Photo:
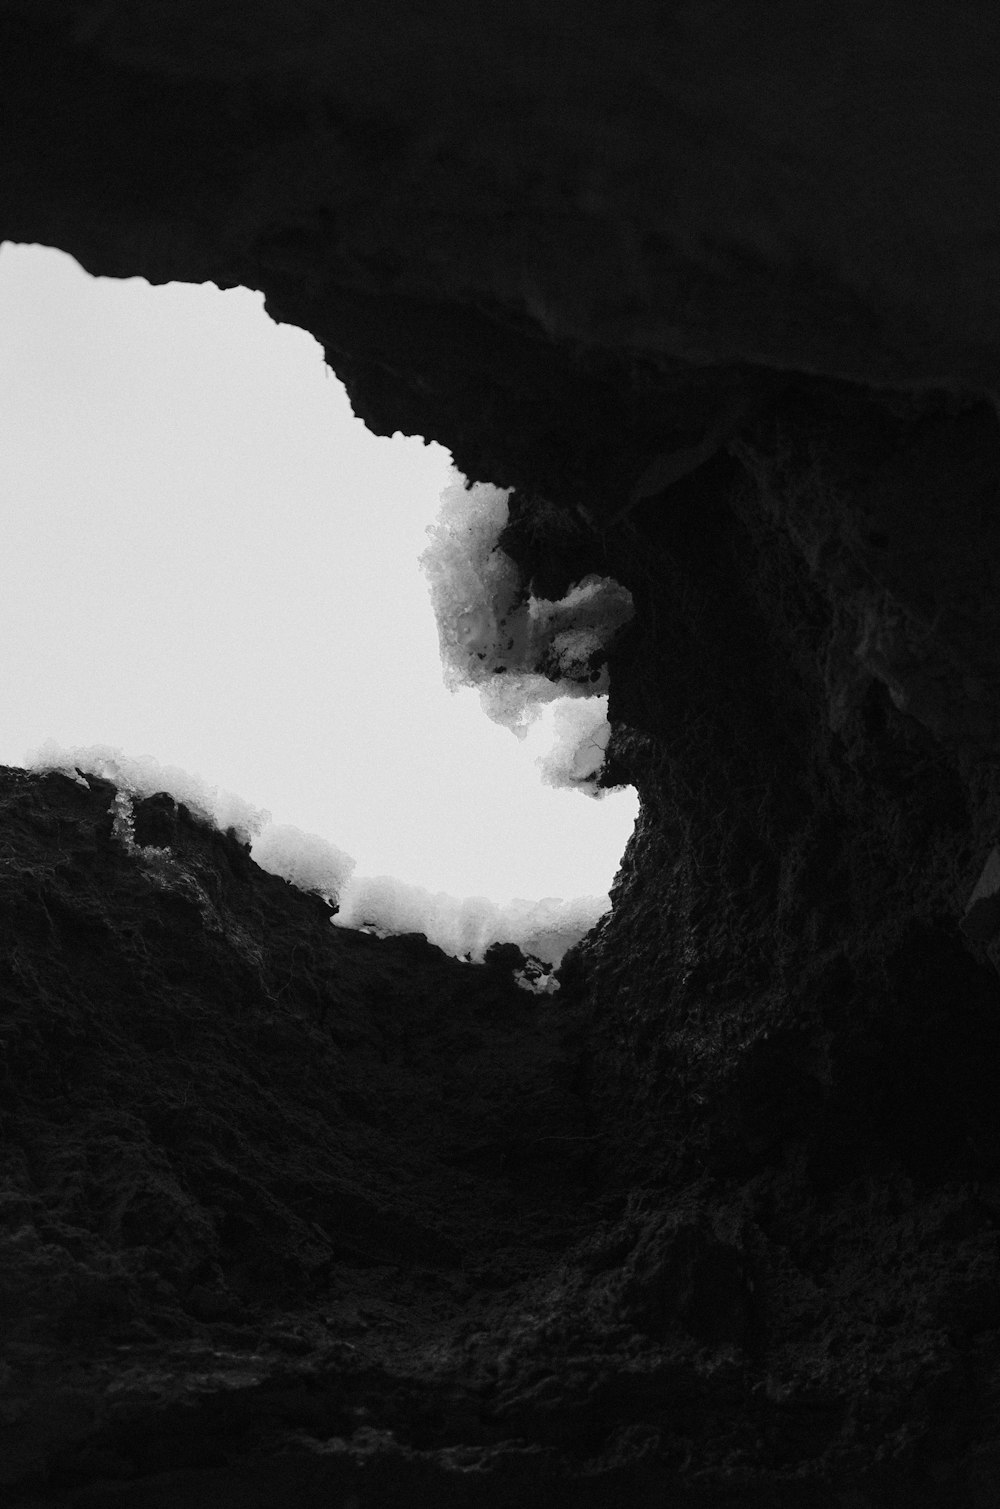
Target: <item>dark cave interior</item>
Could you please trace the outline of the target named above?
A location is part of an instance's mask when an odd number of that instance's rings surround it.
[[[113,842],[110,786],[0,771],[0,1159],[0,1485],[24,1509],[679,1505],[696,1509],[992,1509],[1000,1500],[1000,860],[1000,581],[1000,280],[996,279],[1000,15],[984,4],[896,6],[657,6],[431,4],[384,19],[359,4],[1,0],[0,53],[5,105],[0,236],[62,247],[93,273],[257,287],[274,316],[313,331],[369,428],[439,439],[468,476],[515,488],[504,546],[546,594],[596,571],[629,587],[637,615],[612,652],[610,782],[635,784],[643,806],[605,920],[564,963],[558,999],[542,1009],[499,969],[468,970],[415,937],[380,940],[330,929],[327,907],[257,869],[236,840],[206,830],[165,796],[137,807],[137,841],[170,845],[171,869],[153,876]]]

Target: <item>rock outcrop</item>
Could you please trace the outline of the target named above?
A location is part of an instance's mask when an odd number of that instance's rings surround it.
[[[1000,285],[997,240],[1000,19],[986,4],[709,6],[427,5],[386,15],[366,5],[6,1],[0,8],[6,146],[0,162],[0,236],[61,246],[95,273],[261,287],[273,315],[313,330],[366,423],[442,441],[468,476],[516,488],[504,544],[544,597],[595,571],[628,587],[637,615],[613,653],[609,780],[636,784],[643,811],[616,883],[614,913],[565,963],[557,997],[532,1001],[500,969],[468,969],[413,939],[381,942],[332,930],[324,907],[256,870],[237,843],[201,829],[165,799],[138,810],[137,840],[171,850],[161,867],[142,865],[113,839],[109,789],[9,772],[2,777],[0,1027],[4,1043],[0,1481],[13,1504],[92,1509],[225,1505],[728,1505],[822,1509],[989,1509],[1000,1500],[1000,981],[1000,665]]]

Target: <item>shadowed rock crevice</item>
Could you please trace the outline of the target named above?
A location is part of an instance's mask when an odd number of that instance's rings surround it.
[[[997,20],[991,9],[783,6],[748,20],[737,4],[698,8],[445,5],[383,17],[362,6],[9,3],[0,5],[0,63],[6,108],[0,236],[61,246],[96,274],[241,283],[264,291],[272,315],[312,330],[370,428],[440,440],[469,477],[515,488],[503,542],[537,595],[555,598],[591,571],[626,586],[637,612],[613,651],[607,783],[635,783],[643,804],[606,919],[564,963],[559,995],[539,1002],[516,990],[505,968],[470,969],[412,938],[381,941],[331,928],[327,908],[256,869],[243,849],[158,797],[136,809],[136,843],[170,851],[144,860],[114,838],[111,788],[7,772],[0,783],[0,1031],[3,1053],[0,1297],[5,1339],[0,1479],[11,1503],[66,1509],[170,1509],[183,1505],[684,1505],[694,1509],[987,1509],[999,1500],[1000,1029],[998,1025],[1000,296],[996,265]]]

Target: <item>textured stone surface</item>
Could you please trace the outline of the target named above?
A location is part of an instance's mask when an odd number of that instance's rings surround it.
[[[149,875],[111,839],[108,791],[4,775],[0,996],[8,1068],[3,1097],[4,1488],[13,1502],[63,1509],[165,1509],[183,1505],[677,1505],[847,1509],[991,1509],[1000,1499],[998,1245],[1000,1241],[1000,1020],[995,941],[960,924],[1000,833],[1000,503],[997,15],[993,6],[659,4],[401,7],[8,0],[0,6],[5,145],[0,161],[0,236],[61,245],[96,273],[241,282],[264,290],[272,314],[313,330],[368,424],[441,440],[471,477],[517,487],[505,543],[542,596],[595,571],[629,587],[638,612],[613,655],[609,779],[636,783],[643,809],[616,886],[614,913],[564,965],[560,995],[537,1005],[501,971],[470,971],[417,944],[338,936],[322,911],[160,802],[143,808],[146,841],[171,846],[173,868]]]

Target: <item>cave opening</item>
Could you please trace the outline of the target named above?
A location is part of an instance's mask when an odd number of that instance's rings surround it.
[[[275,821],[324,835],[355,857],[363,870],[436,892],[491,898],[600,895],[610,889],[638,804],[631,788],[607,792],[599,802],[543,786],[536,766],[552,736],[544,717],[522,743],[484,718],[471,692],[444,689],[434,623],[417,562],[452,464],[444,448],[402,436],[376,437],[358,420],[310,334],[267,318],[260,296],[239,288],[92,278],[62,251],[7,243],[0,257],[0,294],[6,349],[3,383],[7,433],[2,468],[12,513],[4,565],[3,652],[10,691],[0,759],[16,765],[50,736],[65,747],[109,745],[205,775],[271,812]]]

